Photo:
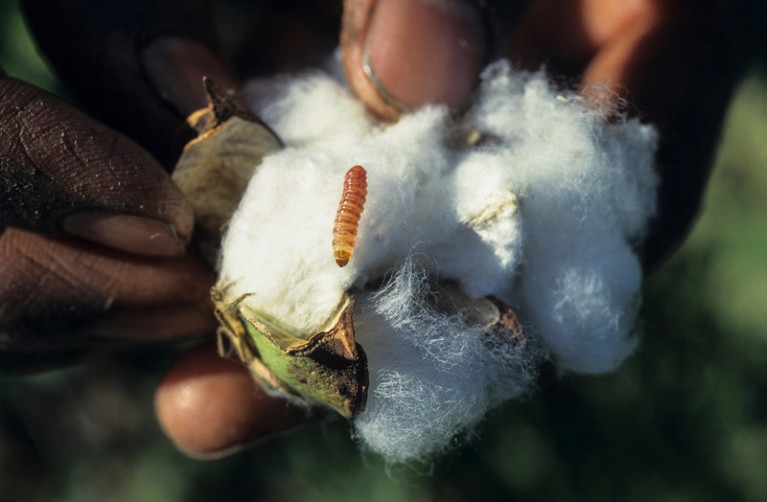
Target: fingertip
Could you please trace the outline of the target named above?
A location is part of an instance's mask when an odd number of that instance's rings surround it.
[[[301,424],[307,420],[307,411],[290,405],[286,400],[269,396],[256,384],[244,366],[224,359],[216,355],[214,344],[206,344],[183,355],[174,365],[161,383],[155,395],[155,410],[161,428],[180,451],[193,458],[204,459],[218,458],[231,454],[270,436]]]
[[[401,113],[425,104],[444,104],[458,109],[467,101],[477,82],[479,74],[490,53],[490,38],[482,11],[474,4],[461,0],[445,0],[438,2],[427,0],[357,0],[346,3],[342,40],[344,67],[351,85],[362,101],[375,113],[387,119],[395,118]]]

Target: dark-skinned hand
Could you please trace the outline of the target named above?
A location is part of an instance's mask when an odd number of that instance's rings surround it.
[[[597,0],[498,2],[485,8],[469,0],[346,0],[341,38],[345,71],[353,89],[373,112],[392,121],[405,111],[426,103],[445,103],[460,110],[470,98],[483,66],[497,56],[506,55],[518,66],[535,70],[545,64],[549,73],[576,86],[596,101],[609,96],[627,112],[659,126],[662,140],[658,163],[661,179],[660,212],[643,249],[645,265],[652,267],[683,238],[697,209],[728,99],[744,66],[729,30],[740,14],[724,1],[640,0],[629,2]],[[181,118],[203,104],[198,78],[205,73],[234,91],[236,83],[221,60],[205,2],[138,2],[110,8],[100,3],[26,0],[26,13],[42,48],[79,99],[103,121],[133,137],[167,165],[173,162]],[[181,357],[160,386],[156,398],[157,415],[167,434],[185,453],[200,457],[220,456],[302,422],[303,414],[260,392],[243,368],[218,358],[212,346],[203,346]],[[25,228],[33,233],[7,228],[2,238],[10,232],[49,242],[85,246],[90,253],[115,253],[114,243],[79,232],[76,239],[62,235],[61,222],[53,227],[48,218],[43,226],[7,221],[7,225]],[[137,205],[104,208],[170,223],[182,240],[187,233],[158,208],[167,206],[167,201],[155,199]],[[155,261],[137,256],[142,246],[119,247],[118,270],[126,267],[122,259]],[[104,279],[112,288],[123,283],[107,272],[86,284],[89,288]],[[189,259],[161,259],[189,273]],[[40,261],[41,274],[58,278],[49,261]],[[170,287],[178,277],[157,277],[155,283]],[[117,295],[107,294],[109,310],[120,304]],[[305,1],[315,9],[330,2]],[[91,255],[77,255],[86,258],[77,265],[92,264]]]

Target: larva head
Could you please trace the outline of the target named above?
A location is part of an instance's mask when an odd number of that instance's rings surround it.
[[[335,261],[339,267],[345,267],[349,262],[352,256],[352,252],[345,249],[334,249],[334,257]]]

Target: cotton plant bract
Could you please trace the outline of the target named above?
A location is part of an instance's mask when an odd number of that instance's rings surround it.
[[[654,211],[657,180],[653,170],[656,130],[635,120],[607,121],[606,112],[587,105],[581,97],[552,88],[543,74],[513,71],[505,61],[486,68],[472,108],[457,117],[441,106],[426,106],[389,125],[373,120],[338,77],[320,71],[253,82],[247,90],[257,115],[273,128],[286,147],[263,158],[227,228],[219,259],[220,286],[228,298],[273,321],[300,339],[324,331],[347,293],[354,296],[354,335],[367,356],[369,384],[365,409],[353,418],[354,433],[364,445],[394,463],[429,459],[469,433],[488,411],[529,389],[542,358],[549,357],[563,370],[594,374],[615,369],[638,344],[634,330],[642,273],[634,248]],[[353,259],[342,269],[334,261],[331,245],[333,225],[346,170],[359,163],[367,172],[368,196],[360,221]],[[440,307],[443,284],[470,302],[488,299],[514,309],[524,328],[523,338],[488,329],[461,310]]]

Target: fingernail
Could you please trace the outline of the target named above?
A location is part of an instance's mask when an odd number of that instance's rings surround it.
[[[474,88],[488,52],[487,36],[481,12],[477,6],[463,0],[379,0],[373,11],[363,56],[364,69],[372,83],[389,103],[398,108],[411,108],[428,103],[441,104],[457,107],[466,101]]]
[[[89,330],[89,334],[96,337],[135,342],[154,342],[173,339],[199,337],[212,334],[216,328],[216,323],[212,314],[204,312],[196,306],[184,305],[140,309],[132,309],[121,311],[98,322]]]
[[[205,75],[219,86],[234,94],[237,84],[218,56],[204,44],[194,40],[177,37],[162,37],[151,42],[142,52],[141,61],[145,71],[160,97],[175,107],[179,114],[185,117],[208,104],[202,81]]]
[[[83,238],[109,247],[136,254],[169,257],[184,255],[187,238],[179,236],[174,227],[163,221],[138,216],[113,213],[104,211],[95,210],[71,214],[63,220],[61,227],[64,232],[70,235]]]

